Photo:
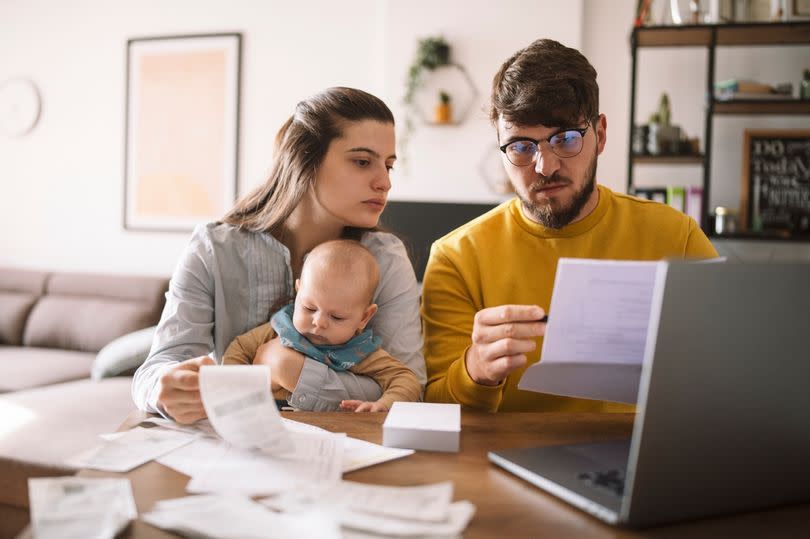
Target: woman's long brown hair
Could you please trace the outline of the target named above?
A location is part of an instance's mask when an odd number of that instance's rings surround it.
[[[238,201],[221,221],[253,232],[270,232],[277,236],[283,233],[283,224],[315,181],[316,173],[326,154],[332,140],[341,136],[346,123],[368,120],[394,124],[393,114],[381,99],[361,90],[344,87],[331,87],[298,103],[294,113],[282,126],[276,136],[274,157],[270,175],[264,184]],[[347,227],[343,235],[347,237],[359,238],[366,229],[355,229]]]

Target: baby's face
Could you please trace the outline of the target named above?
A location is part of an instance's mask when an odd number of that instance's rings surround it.
[[[302,276],[296,296],[293,318],[293,324],[298,332],[305,336],[309,341],[316,345],[336,345],[345,343],[365,328],[369,318],[367,311],[369,307],[363,286],[349,278],[322,278],[313,271]]]

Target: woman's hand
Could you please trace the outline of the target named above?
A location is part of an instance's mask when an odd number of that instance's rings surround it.
[[[373,402],[357,400],[343,400],[340,404],[340,409],[344,411],[365,412],[384,412],[388,411],[387,405],[378,401]]]
[[[259,347],[253,361],[254,365],[264,364],[270,366],[271,376],[271,390],[275,391],[281,388],[294,392],[304,365],[305,357],[302,353],[284,346],[278,336]]]
[[[160,390],[157,403],[162,409],[178,423],[183,424],[190,424],[207,417],[203,406],[199,389],[199,368],[204,365],[214,365],[215,363],[210,357],[202,356],[181,362],[166,370],[160,379]]]

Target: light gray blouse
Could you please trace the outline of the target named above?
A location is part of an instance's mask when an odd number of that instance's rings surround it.
[[[157,405],[162,372],[178,362],[207,354],[220,364],[225,350],[235,337],[268,321],[273,307],[281,299],[293,296],[293,278],[289,249],[268,233],[247,232],[226,224],[209,223],[196,228],[186,249],[173,274],[166,297],[166,303],[147,359],[133,377],[132,394],[135,404],[143,411],[166,414]],[[426,379],[419,311],[419,290],[413,269],[402,243],[396,236],[381,231],[364,234],[361,241],[375,257],[380,267],[380,282],[373,298],[379,309],[370,324],[375,334],[381,337],[384,349],[412,370],[424,386]],[[343,399],[377,400],[382,390],[371,378],[347,372],[336,372],[320,362],[307,358],[297,386],[290,399],[290,404],[297,409],[313,411],[336,410]]]

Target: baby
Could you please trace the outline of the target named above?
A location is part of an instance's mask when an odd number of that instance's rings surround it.
[[[373,296],[379,281],[379,268],[373,256],[360,242],[349,240],[334,240],[317,245],[305,258],[300,278],[295,282],[296,300],[275,313],[270,321],[236,338],[228,347],[223,358],[223,364],[269,364],[271,368],[271,388],[276,399],[288,399],[297,382],[297,374],[290,377],[290,371],[295,371],[283,354],[257,354],[261,345],[277,340],[285,347],[293,349],[338,371],[348,370],[354,373],[369,376],[379,384],[384,394],[377,401],[343,400],[340,406],[343,410],[365,411],[387,411],[395,401],[419,401],[423,388],[412,371],[380,348],[381,339],[365,328],[377,310]],[[302,366],[300,359],[296,370],[299,374]]]

